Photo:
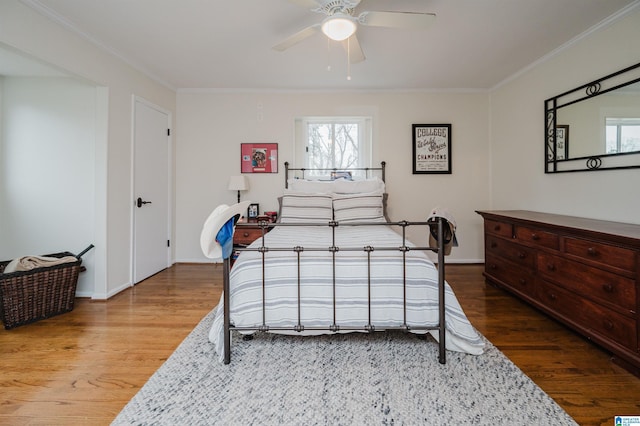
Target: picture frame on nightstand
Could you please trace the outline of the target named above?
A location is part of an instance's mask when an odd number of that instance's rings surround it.
[[[248,209],[247,215],[248,219],[256,219],[259,215],[259,204],[257,203],[251,203],[253,204],[249,204]]]

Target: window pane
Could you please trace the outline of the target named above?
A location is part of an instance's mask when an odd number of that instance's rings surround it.
[[[359,138],[358,133],[358,125],[355,123],[347,123],[345,124],[337,124],[335,127],[334,159],[333,157],[334,167],[340,169],[358,167]]]
[[[629,152],[640,151],[640,126],[636,125],[634,126],[622,126],[621,131],[621,152]]]
[[[333,147],[332,140],[332,125],[325,123],[309,123],[308,128],[308,133],[309,137],[308,144],[308,167],[313,169],[320,168],[329,168],[333,167],[332,162],[332,156],[331,152]]]
[[[606,154],[616,153],[633,152],[640,151],[640,118],[634,117],[613,118],[607,117],[606,120]]]
[[[617,130],[618,132],[617,126],[613,125],[606,125],[606,149],[605,151],[607,154],[616,153],[618,152],[617,143]]]
[[[333,169],[339,170],[344,169],[371,167],[371,119],[367,117],[309,117],[296,119],[296,160],[303,162],[307,175],[324,176],[328,177]],[[367,175],[365,171],[352,171],[352,175],[363,177]]]
[[[322,168],[329,169],[333,168],[340,169],[359,167],[360,138],[359,127],[359,123],[315,123],[308,123],[308,167],[313,169]],[[317,175],[328,174],[319,171],[313,173]]]

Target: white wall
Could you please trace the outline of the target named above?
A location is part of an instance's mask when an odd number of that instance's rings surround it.
[[[97,47],[82,37],[49,19],[17,0],[1,0],[0,5],[0,42],[85,79],[98,85],[97,121],[96,200],[96,247],[94,255],[100,264],[96,266],[96,286],[93,297],[105,298],[130,285],[131,281],[131,224],[133,195],[131,191],[132,96],[137,95],[169,111],[175,116],[175,91],[155,81],[111,54]]]
[[[458,223],[460,247],[453,251],[450,261],[478,261],[482,256],[482,234],[481,223],[474,210],[488,207],[489,188],[488,94],[484,93],[298,93],[227,93],[179,91],[177,104],[179,109],[176,161],[176,261],[205,261],[199,247],[199,236],[203,222],[211,211],[219,204],[233,204],[236,200],[236,193],[226,190],[229,176],[240,174],[240,144],[244,142],[277,142],[279,150],[279,174],[248,174],[250,190],[242,194],[243,198],[259,203],[261,210],[277,210],[277,197],[282,195],[284,184],[283,161],[293,162],[294,119],[303,116],[333,116],[337,115],[368,116],[373,118],[373,163],[387,161],[387,189],[389,194],[389,212],[392,220],[425,220],[431,208],[437,205],[446,206],[452,211]],[[413,124],[452,123],[452,141],[453,175],[412,175],[412,128]],[[418,243],[422,237],[426,245],[426,234],[411,238]]]
[[[544,175],[544,100],[631,65],[640,62],[640,10],[612,25],[590,35],[514,80],[493,92],[491,96],[492,162],[492,173],[491,182],[492,192],[491,209],[524,209],[640,224],[640,171],[636,169],[552,174]]]
[[[68,251],[78,253],[94,240],[95,207],[94,192],[95,159],[94,161],[96,87],[71,78],[9,78],[4,78],[2,105],[3,113],[0,164],[0,259],[7,260],[20,256]],[[77,295],[92,296],[94,288],[94,275],[82,273],[79,278]],[[83,258],[83,265],[93,271],[94,253],[89,251]]]
[[[239,151],[241,142],[279,142],[281,164],[292,157],[294,117],[310,115],[371,115],[374,119],[374,161],[387,160],[390,215],[393,220],[423,218],[433,205],[449,206],[458,220],[461,247],[453,251],[451,261],[474,261],[482,258],[482,223],[474,209],[529,209],[640,223],[640,198],[637,187],[638,170],[545,175],[543,171],[544,149],[543,100],[633,63],[640,59],[640,12],[581,41],[491,93],[249,93],[179,92],[176,113],[176,93],[16,0],[0,0],[0,41],[101,86],[97,99],[96,172],[97,262],[103,261],[102,273],[96,277],[95,297],[107,297],[130,284],[131,166],[131,98],[136,94],[172,112],[179,125],[176,129],[175,259],[179,261],[204,261],[197,243],[203,220],[218,203],[234,203],[236,195],[226,189],[228,176],[239,173]],[[451,123],[453,127],[453,175],[411,175],[411,127],[412,123]],[[249,175],[251,190],[242,196],[275,210],[277,196],[283,192],[283,169],[276,175]],[[263,121],[257,120],[260,104]]]
[[[449,206],[458,220],[460,247],[453,251],[450,262],[478,261],[483,258],[482,219],[473,211],[483,209],[526,209],[635,223],[640,223],[640,195],[638,187],[638,170],[603,171],[550,175],[544,174],[544,100],[550,97],[637,62],[640,57],[640,12],[629,16],[580,40],[490,93],[226,93],[182,91],[178,93],[179,124],[177,162],[176,260],[181,261],[204,261],[198,247],[198,237],[203,221],[211,210],[220,203],[233,204],[236,194],[226,190],[228,176],[239,173],[239,148],[241,142],[279,142],[280,165],[293,157],[294,118],[302,116],[333,115],[371,115],[374,120],[374,163],[384,159],[388,164],[389,209],[392,220],[419,219],[434,205]],[[411,123],[453,123],[453,175],[411,175]],[[276,209],[276,197],[282,193],[283,175],[249,175],[251,190],[242,197],[260,203],[261,208]]]

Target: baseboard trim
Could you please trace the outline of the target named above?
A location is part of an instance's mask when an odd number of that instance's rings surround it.
[[[89,298],[90,296],[92,300],[106,300],[127,289],[132,287],[131,283],[129,282],[130,283],[125,283],[118,287],[106,293],[94,293],[88,296]]]

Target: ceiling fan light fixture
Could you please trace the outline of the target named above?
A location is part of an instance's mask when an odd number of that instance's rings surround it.
[[[347,39],[355,33],[357,27],[355,21],[351,16],[341,13],[335,13],[335,14],[326,18],[323,22],[321,28],[323,33],[332,40],[339,41]]]

